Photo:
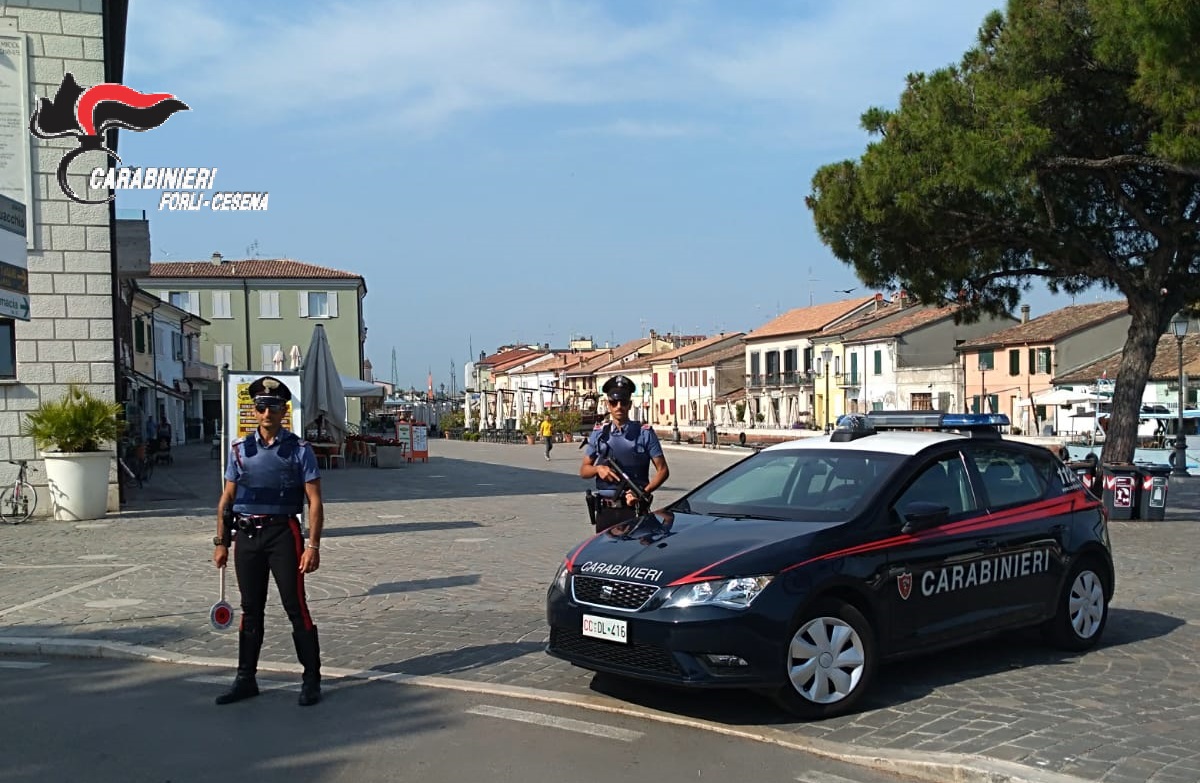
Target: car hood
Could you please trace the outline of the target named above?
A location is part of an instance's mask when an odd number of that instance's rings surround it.
[[[771,573],[800,559],[811,547],[811,540],[816,534],[844,523],[740,519],[660,511],[594,536],[576,549],[567,559],[573,574],[666,585],[681,581],[699,581],[705,578]]]

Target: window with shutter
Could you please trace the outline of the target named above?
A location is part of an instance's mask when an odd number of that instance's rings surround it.
[[[211,317],[225,319],[232,318],[230,292],[228,291],[213,291],[211,294]]]
[[[325,292],[326,296],[328,311],[328,317],[333,318],[338,317],[338,292],[334,291]]]
[[[225,365],[233,366],[233,346],[230,344],[214,344],[214,364],[219,368]]]
[[[873,356],[873,373],[876,375],[882,375],[882,350],[875,350]]]
[[[1020,349],[1013,349],[1009,351],[1009,373],[1012,377],[1020,374]]]
[[[140,318],[134,319],[134,333],[135,351],[138,353],[146,353],[145,339],[146,329],[144,321]]]
[[[274,370],[274,362],[276,353],[280,351],[280,344],[262,344],[261,349],[261,369],[264,371],[270,371]]]
[[[270,319],[279,318],[279,293],[276,291],[259,291],[260,319]]]

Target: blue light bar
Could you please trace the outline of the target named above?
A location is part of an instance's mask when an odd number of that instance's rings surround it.
[[[986,427],[1009,426],[1011,422],[1006,414],[957,414],[947,413],[942,415],[942,426],[963,429]]]
[[[876,430],[893,429],[925,429],[942,430],[949,429],[960,430],[993,431],[1002,426],[1009,426],[1010,420],[1006,414],[972,414],[922,410],[920,411],[872,411],[867,414],[868,421]]]

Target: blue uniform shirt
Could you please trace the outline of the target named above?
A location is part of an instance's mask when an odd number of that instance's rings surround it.
[[[310,445],[288,430],[281,429],[273,444],[264,443],[257,429],[252,435],[234,441],[226,468],[225,479],[237,484],[233,512],[247,515],[295,515],[301,512],[305,498],[304,484],[320,477],[314,453]]]
[[[623,428],[607,423],[596,427],[591,434],[585,447],[585,454],[593,458],[593,465],[603,465],[603,459],[611,456],[641,489],[650,481],[649,470],[652,459],[663,456],[663,449],[651,425],[629,420]],[[596,477],[597,489],[608,490],[619,488],[619,484],[604,481]]]

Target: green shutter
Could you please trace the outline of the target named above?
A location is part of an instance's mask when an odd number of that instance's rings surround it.
[[[1019,349],[1014,349],[1009,351],[1009,371],[1010,375],[1015,376],[1020,374],[1020,353]]]
[[[135,318],[134,324],[135,351],[139,353],[145,353],[145,326],[142,318]]]
[[[875,350],[873,356],[874,374],[879,375],[882,373],[882,352],[879,350]]]

